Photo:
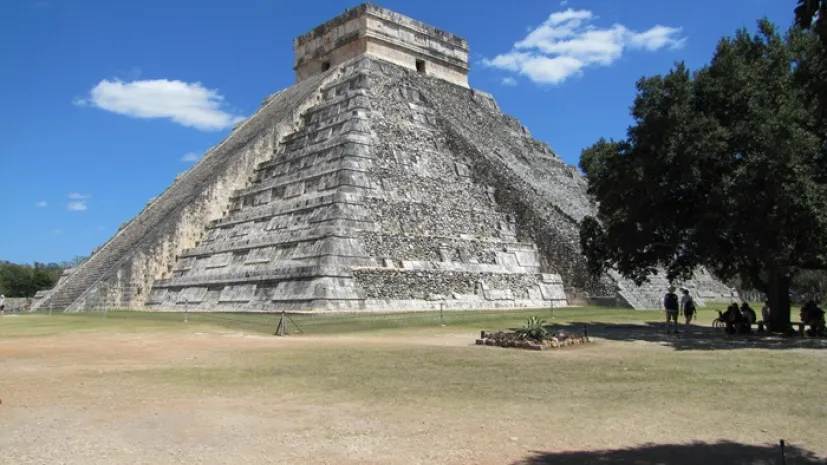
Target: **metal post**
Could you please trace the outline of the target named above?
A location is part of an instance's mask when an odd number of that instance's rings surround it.
[[[780,441],[781,457],[781,461],[782,465],[786,465],[785,450],[785,442],[783,439],[781,440]]]
[[[286,323],[285,314],[285,310],[283,310],[281,316],[279,324],[277,331],[278,336],[285,336],[285,329]]]
[[[185,310],[184,323],[188,323],[188,308],[185,308]]]
[[[444,305],[444,301],[440,303],[440,316],[441,326],[445,326],[443,309]]]

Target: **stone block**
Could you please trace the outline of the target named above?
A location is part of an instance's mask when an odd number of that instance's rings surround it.
[[[177,297],[175,301],[179,304],[196,304],[202,302],[205,298],[207,294],[208,289],[205,287],[188,287],[183,289],[179,292]]]
[[[461,178],[469,178],[472,176],[470,167],[466,164],[457,162],[455,162],[455,168],[457,175]]]
[[[242,284],[240,285],[230,285],[223,288],[220,293],[219,302],[234,302],[232,303],[248,302],[254,299],[256,294],[256,284]]]
[[[228,266],[231,262],[233,257],[233,253],[220,253],[211,256],[205,264],[205,268],[220,268]]]

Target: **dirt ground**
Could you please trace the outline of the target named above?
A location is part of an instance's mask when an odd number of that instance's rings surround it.
[[[241,463],[352,464],[679,463],[780,463],[772,444],[782,437],[808,451],[797,463],[827,463],[824,424],[794,413],[769,416],[752,406],[722,410],[712,399],[724,392],[739,391],[738,385],[715,380],[698,380],[698,396],[676,393],[675,398],[665,400],[654,394],[647,408],[647,398],[618,391],[618,400],[610,409],[575,392],[540,390],[503,386],[502,391],[477,391],[443,378],[439,388],[458,392],[425,394],[405,390],[406,385],[422,386],[422,379],[365,381],[353,389],[337,384],[352,371],[341,360],[350,360],[356,370],[369,370],[358,364],[367,357],[381,357],[384,351],[404,357],[416,377],[420,358],[441,358],[449,366],[454,353],[474,363],[488,355],[531,365],[530,357],[543,357],[544,363],[604,371],[602,364],[627,364],[634,370],[639,357],[674,357],[675,350],[657,343],[601,340],[589,346],[552,354],[473,346],[473,332],[381,335],[279,338],[215,331],[113,333],[105,331],[0,339],[0,464],[92,464]],[[825,371],[823,351],[797,349],[783,354]],[[599,451],[641,448],[640,456],[602,456]],[[393,362],[376,375],[406,376],[407,364],[392,372]],[[653,452],[643,444],[669,445],[675,448]],[[479,371],[478,384],[500,373]],[[308,373],[295,383],[289,373],[298,373],[304,365]],[[733,460],[744,454],[753,454],[749,462]],[[773,407],[769,399],[757,402],[768,410]],[[734,445],[755,448],[740,453]],[[391,395],[381,396],[386,382]],[[638,398],[623,406],[623,397]],[[516,380],[533,375],[529,369]]]

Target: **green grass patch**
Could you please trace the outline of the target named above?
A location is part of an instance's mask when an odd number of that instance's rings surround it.
[[[630,323],[659,322],[663,320],[663,312],[599,307],[569,307],[553,309],[444,311],[380,313],[339,313],[299,314],[289,315],[288,334],[321,335],[384,331],[388,330],[444,327],[459,330],[498,330],[519,327],[531,316],[537,316],[552,324],[573,322]],[[271,335],[276,333],[281,315],[276,313],[152,312],[115,310],[106,312],[54,313],[50,316],[45,314],[27,314],[0,319],[0,336],[26,335],[30,336],[55,334],[67,331],[110,331],[129,332],[216,328],[229,331],[236,331]],[[718,315],[714,310],[725,308],[723,303],[720,307],[699,308],[697,324],[709,324]]]

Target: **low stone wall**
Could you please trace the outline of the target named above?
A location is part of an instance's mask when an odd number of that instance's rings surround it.
[[[520,339],[516,333],[499,331],[491,333],[481,332],[481,338],[476,340],[476,345],[496,346],[506,348],[517,348],[531,350],[543,350],[554,349],[590,343],[588,336],[584,335],[564,333],[560,332],[542,341],[526,340]]]
[[[23,311],[28,310],[29,306],[33,303],[33,300],[29,298],[5,298],[5,312],[11,312],[14,308],[19,308],[19,311]]]

